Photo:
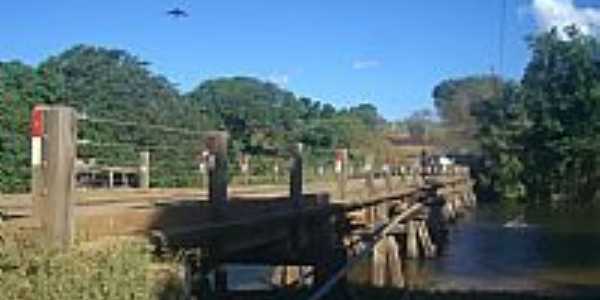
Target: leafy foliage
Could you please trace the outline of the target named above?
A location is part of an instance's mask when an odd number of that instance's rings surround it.
[[[56,56],[51,57],[35,68],[17,62],[0,64],[0,110],[2,118],[0,122],[0,192],[22,192],[28,189],[29,164],[28,125],[30,112],[34,104],[64,104],[76,108],[79,113],[89,116],[88,120],[79,122],[79,139],[88,142],[79,146],[78,157],[85,159],[95,159],[99,165],[118,166],[136,166],[138,162],[138,151],[151,150],[151,186],[189,186],[198,184],[197,164],[203,145],[201,132],[216,129],[226,129],[231,135],[231,159],[236,159],[241,152],[256,155],[271,155],[295,142],[303,142],[314,157],[322,150],[343,147],[371,150],[381,145],[377,128],[385,122],[370,103],[337,111],[332,105],[296,95],[271,83],[248,77],[221,78],[205,81],[184,96],[165,78],[149,71],[147,62],[125,51],[82,45],[77,45]],[[162,130],[166,127],[184,129],[180,131]],[[257,170],[271,170],[262,165]]]
[[[48,299],[159,299],[164,291],[160,283],[150,276],[151,256],[143,242],[133,240],[105,241],[93,246],[82,244],[62,253],[42,246],[29,236],[21,232],[17,232],[6,229],[0,229],[0,288],[2,298],[7,300]]]
[[[600,45],[595,38],[583,35],[574,28],[570,26],[567,39],[562,39],[556,29],[530,39],[532,56],[520,85],[512,83],[503,83],[499,95],[472,106],[476,123],[478,141],[484,151],[486,163],[481,182],[485,185],[499,198],[512,203],[517,199],[527,199],[529,203],[539,203],[562,199],[581,202],[597,199],[600,156],[600,67],[598,59]]]
[[[499,78],[492,76],[478,75],[480,76],[470,76],[458,79],[452,79],[443,81],[435,87],[433,92],[434,104],[446,130],[445,135],[446,146],[455,150],[465,150],[476,151],[478,147],[475,137],[478,125],[472,113],[472,108],[479,103],[486,102],[493,98],[497,97],[499,88],[502,84]]]
[[[60,77],[43,69],[35,69],[18,62],[0,63],[0,186],[0,191],[13,192],[22,192],[28,188],[30,173],[28,166],[30,162],[30,150],[29,127],[30,113],[34,105],[42,103],[49,104],[60,103],[62,90]]]

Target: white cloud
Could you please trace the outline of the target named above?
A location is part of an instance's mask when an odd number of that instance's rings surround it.
[[[356,70],[360,70],[374,68],[378,67],[381,65],[380,61],[372,59],[367,59],[369,60],[355,60],[352,64],[352,68]]]
[[[533,0],[532,7],[533,14],[540,29],[546,31],[554,27],[562,29],[566,26],[575,24],[580,29],[582,33],[600,35],[600,8],[585,8],[575,6],[574,0]],[[564,38],[564,32],[561,31]]]

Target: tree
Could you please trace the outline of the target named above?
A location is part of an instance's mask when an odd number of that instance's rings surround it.
[[[596,170],[600,161],[599,152],[600,124],[600,69],[595,56],[600,48],[597,39],[583,35],[573,26],[566,29],[567,39],[561,39],[556,29],[529,40],[533,54],[522,81],[524,105],[532,124],[531,128],[525,133],[527,167],[533,175],[527,177],[527,185],[531,188],[532,196],[539,200],[546,200],[558,195],[567,196],[572,199],[593,199],[597,191],[597,184],[600,175]]]
[[[29,170],[30,160],[29,156],[30,150],[29,127],[30,114],[35,104],[51,104],[59,102],[62,94],[61,79],[57,74],[50,73],[45,70],[38,70],[15,61],[4,63],[0,62],[0,192],[24,192],[29,188],[30,168]]]
[[[500,78],[494,76],[484,75],[477,75],[454,79],[446,80],[437,85],[433,91],[434,104],[446,130],[448,148],[476,150],[478,146],[474,137],[477,131],[477,124],[472,114],[473,107],[479,103],[487,101],[497,96],[499,89],[503,84]]]
[[[546,203],[552,200],[561,199],[578,202],[591,201],[597,198],[599,180],[600,148],[600,65],[597,59],[600,45],[595,38],[583,35],[573,26],[565,30],[568,39],[562,39],[556,29],[530,39],[532,56],[519,87],[514,85],[503,86],[500,97],[481,103],[476,114],[479,129],[478,138],[489,163],[483,174],[484,182],[502,199],[526,198],[530,203]]]
[[[78,158],[95,159],[98,165],[121,166],[137,164],[140,151],[147,150],[151,152],[152,186],[190,186],[198,179],[197,160],[203,147],[203,131],[219,128],[228,131],[231,136],[231,159],[235,159],[239,152],[272,155],[296,142],[304,142],[309,150],[331,156],[330,150],[335,147],[359,148],[369,152],[379,146],[377,127],[383,120],[373,105],[363,104],[341,112],[331,105],[296,95],[271,83],[248,77],[221,78],[204,82],[186,95],[181,95],[172,82],[148,69],[149,63],[123,50],[83,45],[77,45],[32,67],[16,62],[0,64],[0,184],[1,191],[26,191],[29,186],[29,150],[28,125],[30,111],[35,103],[58,103],[74,107],[82,118],[78,125]]]
[[[214,128],[214,121],[206,117],[201,106],[181,98],[174,85],[162,76],[154,74],[148,70],[148,63],[123,50],[82,45],[78,45],[46,60],[37,68],[60,76],[63,80],[63,93],[61,103],[74,107],[79,113],[87,115],[92,119],[105,119],[110,122],[98,123],[83,121],[79,124],[80,139],[92,142],[80,146],[77,153],[81,159],[94,158],[99,164],[117,166],[137,164],[140,150],[151,150],[153,185],[175,185],[189,181],[196,177],[192,172],[196,167],[195,159],[201,150],[201,136],[182,135],[178,132],[149,128],[143,125],[152,124],[175,128],[184,128],[190,131],[198,131]],[[120,122],[139,124],[135,126],[122,126]],[[185,144],[181,140],[188,140]]]

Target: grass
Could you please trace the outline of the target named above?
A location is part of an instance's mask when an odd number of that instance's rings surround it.
[[[157,269],[146,244],[140,240],[119,238],[90,243],[79,243],[66,251],[60,251],[49,249],[37,243],[34,234],[16,231],[0,227],[0,298],[7,300],[35,300],[40,299],[57,300],[80,299],[145,299],[180,299],[181,290],[173,268],[165,267]]]

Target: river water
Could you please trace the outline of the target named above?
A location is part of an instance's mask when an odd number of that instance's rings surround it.
[[[406,262],[407,280],[414,286],[445,290],[529,290],[564,293],[591,293],[600,292],[600,210],[582,210],[560,213],[549,213],[538,211],[525,213],[525,227],[511,228],[504,226],[511,216],[505,216],[497,206],[484,205],[452,227],[447,244],[438,258],[423,262]]]
[[[410,288],[430,290],[487,291],[525,291],[546,294],[597,295],[600,300],[600,209],[590,209],[561,213],[548,213],[537,210],[529,210],[524,219],[525,227],[510,228],[503,225],[515,216],[504,214],[498,206],[486,205],[481,204],[478,208],[451,226],[448,240],[438,257],[428,260],[403,261],[403,265],[406,283]],[[231,267],[230,272],[233,289],[269,289],[268,279],[273,268],[254,266]],[[353,272],[356,278],[367,278],[369,263],[366,261],[356,266]]]

